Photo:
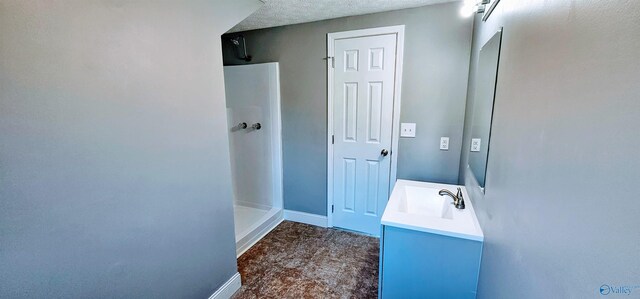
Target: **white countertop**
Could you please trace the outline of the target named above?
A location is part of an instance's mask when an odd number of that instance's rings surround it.
[[[382,225],[397,227],[412,230],[478,241],[483,241],[484,237],[472,204],[465,187],[461,186],[404,180],[398,180],[392,192],[381,220]],[[438,195],[439,190],[446,189],[455,194],[459,186],[462,190],[466,208],[460,211],[453,206],[451,197]]]

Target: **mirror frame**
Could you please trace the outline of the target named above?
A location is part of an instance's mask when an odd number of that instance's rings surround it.
[[[496,64],[495,81],[493,88],[493,94],[491,100],[491,114],[489,124],[489,132],[486,145],[487,147],[487,152],[484,163],[484,184],[480,185],[479,181],[470,164],[467,160],[467,167],[472,176],[479,188],[483,194],[485,193],[488,165],[489,158],[490,152],[490,146],[493,129],[494,118],[497,88],[498,84],[499,72],[500,60],[502,52],[502,47],[503,27],[500,27],[485,43],[480,49],[480,53],[487,43],[488,43],[497,35],[495,34],[500,34],[498,52]],[[475,110],[475,102],[476,98],[474,89],[474,112]],[[472,115],[472,127],[473,125],[473,119],[475,119],[475,112]],[[473,130],[471,130],[471,135],[469,141],[473,138]]]

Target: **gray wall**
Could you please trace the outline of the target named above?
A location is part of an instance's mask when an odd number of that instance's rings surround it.
[[[638,129],[640,125],[640,59],[640,1],[534,1],[502,1],[486,24],[476,19],[469,93],[473,95],[475,67],[479,49],[501,25],[504,31],[497,87],[494,121],[486,182],[486,195],[482,196],[469,174],[463,176],[486,235],[479,285],[479,298],[599,298],[600,285],[640,285],[640,206],[636,195],[640,167]],[[469,137],[465,136],[462,164],[466,165]],[[638,298],[640,289],[625,297]]]
[[[145,1],[1,1],[0,9],[0,298],[206,298],[236,272],[232,201],[220,39],[222,33],[257,7],[258,1],[192,1],[188,3]]]
[[[396,11],[244,32],[249,52],[253,57],[252,63],[280,61],[283,135],[284,177],[284,203],[286,209],[326,215],[327,159],[327,101],[326,64],[323,59],[326,55],[326,33],[402,24],[406,24],[401,122],[417,122],[417,136],[413,139],[400,139],[398,178],[450,183],[457,183],[462,134],[469,59],[471,44],[472,20],[458,17],[459,3],[450,3]],[[245,63],[235,57],[228,35],[223,38],[224,61],[226,65]],[[439,141],[442,136],[450,136],[450,151],[439,151]]]

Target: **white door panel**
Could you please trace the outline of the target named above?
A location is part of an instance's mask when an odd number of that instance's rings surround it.
[[[380,229],[380,219],[389,196],[390,163],[390,155],[385,156],[380,153],[384,150],[390,151],[392,143],[392,129],[394,94],[394,84],[396,56],[396,34],[388,34],[335,40],[334,44],[335,64],[333,88],[333,126],[334,130],[333,167],[333,197],[334,201],[333,224],[335,226],[377,235]]]

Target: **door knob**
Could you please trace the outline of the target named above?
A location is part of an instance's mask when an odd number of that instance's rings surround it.
[[[383,156],[387,156],[389,153],[389,151],[385,149],[382,149],[381,154]]]

